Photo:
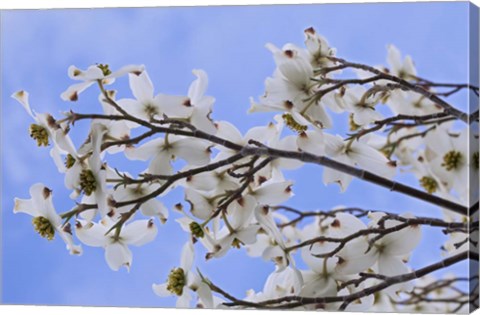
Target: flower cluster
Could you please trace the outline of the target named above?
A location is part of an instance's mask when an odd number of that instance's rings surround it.
[[[160,296],[177,295],[177,307],[191,307],[193,298],[202,307],[237,307],[399,311],[421,306],[432,293],[452,302],[435,304],[435,311],[456,311],[469,306],[450,294],[430,290],[423,277],[419,280],[407,262],[422,238],[422,225],[442,228],[448,239],[442,248],[445,261],[426,267],[433,271],[466,259],[469,247],[478,245],[467,237],[472,229],[467,206],[478,186],[478,122],[459,126],[465,116],[441,97],[461,90],[441,93],[434,91],[432,82],[418,77],[411,56],[403,58],[396,46],[388,46],[387,67],[375,67],[349,62],[336,56],[336,50],[312,28],[305,29],[305,49],[290,43],[281,48],[268,44],[276,65],[272,76],[265,80],[265,93],[256,101],[252,98],[250,112],[276,112],[271,122],[243,133],[229,121],[214,121],[212,117],[214,98],[207,95],[208,77],[204,70],[193,70],[195,78],[185,95],[169,95],[156,92],[144,65],[130,65],[113,72],[106,64],[94,65],[85,70],[72,66],[68,70],[69,77],[78,81],[61,94],[62,100],[80,102],[83,91],[97,84],[99,91],[99,111],[92,113],[67,112],[60,120],[49,114],[37,114],[31,109],[27,91],[15,92],[13,96],[34,120],[28,131],[38,146],[51,147],[50,153],[76,206],[59,215],[53,206],[51,189],[40,183],[30,188],[31,199],[15,199],[14,211],[30,214],[36,232],[49,241],[60,235],[71,254],[81,254],[82,247],[74,244],[74,236],[84,245],[104,248],[107,265],[113,270],[133,268],[131,246],[141,246],[156,239],[158,224],[166,224],[171,210],[181,214],[176,221],[189,238],[182,251],[180,264],[164,274],[163,284],[153,284],[153,291]],[[301,168],[306,162],[323,166],[323,184],[339,184],[341,192],[347,192],[352,179],[364,180],[439,206],[445,213],[444,219],[419,217],[411,213],[397,214],[385,211],[369,211],[350,207],[340,207],[327,211],[307,212],[283,206],[293,197],[294,183],[283,172]],[[206,250],[205,260],[219,259],[233,250],[244,250],[250,256],[272,262],[274,268],[261,291],[250,290],[244,299],[234,298],[195,269],[195,252],[200,245]],[[115,168],[108,158],[113,155],[145,163],[145,170],[137,175]],[[73,144],[69,132],[79,120],[90,120],[89,133],[80,145]],[[107,89],[116,79],[127,75],[132,97],[117,99],[116,91]],[[183,189],[185,199],[170,210],[161,199],[177,186]],[[410,186],[394,181],[400,172],[409,173],[417,184]]]

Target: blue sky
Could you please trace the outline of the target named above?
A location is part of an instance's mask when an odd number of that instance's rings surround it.
[[[385,63],[387,44],[393,43],[415,60],[419,75],[440,82],[467,82],[467,47],[468,3],[361,4],[274,6],[206,7],[129,9],[35,10],[1,12],[1,35],[2,185],[2,303],[13,304],[111,305],[124,306],[172,306],[175,300],[156,298],[151,289],[152,282],[163,282],[171,268],[178,264],[181,247],[187,238],[173,220],[161,227],[156,241],[141,248],[133,248],[134,260],[131,272],[112,272],[106,264],[101,249],[84,247],[84,256],[70,257],[59,239],[49,243],[34,233],[29,216],[12,214],[14,197],[27,198],[30,185],[40,181],[53,189],[57,209],[63,212],[73,205],[46,148],[36,148],[27,131],[32,119],[9,96],[20,88],[30,92],[32,106],[38,112],[49,112],[58,117],[60,112],[71,108],[80,112],[101,111],[96,102],[97,91],[91,90],[84,94],[78,104],[64,103],[59,96],[71,82],[66,73],[68,66],[74,64],[81,68],[97,63],[107,63],[114,69],[127,64],[145,64],[158,92],[173,94],[185,94],[193,78],[192,69],[205,69],[211,82],[207,93],[216,98],[213,117],[218,120],[230,120],[242,130],[271,121],[272,114],[246,115],[250,96],[257,97],[263,93],[265,78],[273,73],[274,63],[270,52],[263,47],[268,41],[280,46],[288,42],[303,45],[303,29],[312,26],[326,37],[341,57],[373,65]],[[288,204],[305,209],[326,209],[339,205],[356,206],[399,212],[413,211],[425,215],[440,215],[435,208],[374,186],[354,180],[347,193],[341,194],[336,186],[323,187],[320,167],[307,165],[301,171],[289,172],[288,176],[295,180],[295,196]],[[204,264],[201,256],[197,261],[206,275],[230,292],[242,297],[248,288],[260,289],[273,267],[269,263],[247,257],[242,251],[232,250],[226,258]],[[421,266],[438,260],[442,235],[424,228],[425,238],[412,259],[412,266]],[[163,201],[169,207],[182,200],[182,191],[175,191]],[[115,87],[123,97],[129,94],[127,81],[123,78]],[[452,98],[453,104],[465,109],[467,105],[465,94]],[[85,124],[78,129],[85,131]]]

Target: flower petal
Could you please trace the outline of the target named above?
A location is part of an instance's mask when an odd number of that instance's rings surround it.
[[[176,307],[179,308],[189,308],[190,306],[191,296],[189,290],[188,290],[184,288],[182,295],[179,297],[178,298],[176,302]]]
[[[105,77],[108,78],[116,78],[122,76],[126,74],[130,74],[139,75],[145,70],[145,66],[143,65],[128,65],[126,66],[125,66],[116,71],[113,72],[109,75]]]
[[[387,276],[394,276],[402,274],[407,273],[409,272],[408,268],[405,263],[403,263],[401,258],[400,257],[396,257],[389,255],[384,255],[383,253],[379,255],[378,262],[378,270],[379,274]]]
[[[210,191],[218,187],[219,183],[219,179],[216,173],[214,172],[206,172],[202,173],[187,177],[184,183],[186,186],[191,187],[197,190],[206,191]],[[185,169],[181,170],[186,172],[189,168]]]
[[[257,231],[261,228],[257,225],[250,225],[249,227],[243,228],[235,233],[236,238],[240,240],[243,244],[248,245],[250,245],[256,242]]]
[[[148,142],[144,144],[139,147],[133,148],[125,148],[125,155],[128,159],[133,160],[138,160],[145,161],[153,157],[157,154],[162,151],[164,144],[164,139],[158,138]]]
[[[280,246],[284,247],[284,243],[283,238],[274,220],[268,207],[264,206],[257,206],[255,209],[255,217],[258,222],[267,232]]]
[[[123,266],[124,266],[129,270],[132,263],[132,254],[130,250],[129,250],[127,246],[119,242],[114,242],[114,243],[107,245],[105,249],[105,258],[109,266],[112,270],[117,271]]]
[[[335,218],[329,227],[329,232],[330,236],[335,237],[344,237],[354,233],[360,230],[366,229],[368,227],[360,219],[355,216],[348,213],[336,213]]]
[[[93,65],[88,67],[87,70],[82,70],[73,65],[71,65],[68,69],[68,75],[71,79],[75,80],[88,81],[100,79],[104,77],[102,70],[98,67],[99,66]]]
[[[243,138],[240,132],[234,125],[227,121],[218,121],[216,122],[217,130],[216,136],[229,141],[240,144],[243,144]]]
[[[188,95],[192,101],[195,106],[203,97],[206,91],[208,84],[208,77],[205,71],[204,71],[200,69],[196,69],[191,72],[198,78],[190,85]]]
[[[150,79],[146,71],[143,71],[140,75],[136,75],[129,72],[129,81],[130,87],[135,98],[141,102],[149,102],[153,99],[154,95],[154,89],[153,84]]]
[[[420,226],[411,226],[397,232],[389,234],[383,237],[381,242],[385,246],[384,251],[387,255],[401,256],[410,254],[418,245],[421,241],[422,235]]]
[[[83,250],[82,249],[81,245],[76,245],[74,244],[72,234],[71,234],[64,228],[60,228],[62,229],[57,229],[57,231],[61,238],[62,238],[66,245],[67,250],[70,252],[70,255],[82,255]],[[69,227],[70,223],[68,223]]]
[[[246,226],[250,223],[253,216],[254,209],[257,203],[255,198],[249,195],[243,197],[238,199],[230,204],[227,210],[231,218],[229,220],[231,226],[235,229]]]
[[[89,246],[96,247],[102,247],[106,246],[108,240],[108,236],[104,235],[107,231],[106,227],[100,224],[94,223],[89,223],[86,221],[81,220],[77,220],[76,227],[76,235],[79,240],[83,243]]]
[[[155,101],[159,106],[161,110],[164,114],[170,118],[187,118],[191,116],[194,109],[191,104],[190,100],[187,96],[169,95],[160,94],[155,97]]]
[[[212,291],[211,290],[209,286],[204,283],[201,283],[198,288],[196,292],[200,301],[204,307],[205,308],[210,308],[208,309],[214,308]]]
[[[167,289],[167,283],[163,283],[161,284],[154,284],[152,285],[152,289],[156,295],[160,296],[161,297],[167,297],[172,295],[172,293],[168,290]]]
[[[92,81],[87,81],[85,82],[77,83],[72,85],[68,87],[66,91],[63,92],[60,96],[62,100],[67,101],[75,101],[77,100],[80,93],[81,93],[89,87],[95,83]]]
[[[149,217],[156,216],[163,222],[167,220],[169,215],[168,210],[163,203],[156,199],[150,199],[141,206],[141,208],[142,214]]]
[[[189,202],[191,206],[191,213],[196,217],[200,219],[205,220],[211,215],[215,208],[207,199],[207,197],[194,190],[195,189],[185,188],[185,200]]]
[[[397,47],[393,45],[388,45],[387,47],[388,53],[387,58],[387,62],[391,68],[392,72],[392,73],[397,74],[401,70],[402,66],[401,54]]]
[[[186,160],[188,164],[193,165],[202,165],[207,164],[210,160],[210,151],[207,143],[203,141],[197,139],[187,138],[183,138],[176,141],[172,144],[174,148],[171,152],[175,154],[174,155]]]
[[[291,187],[294,183],[291,181],[285,181],[283,182],[266,182],[256,189],[252,194],[257,200],[259,204],[274,206],[280,204],[284,202],[293,196],[293,191],[292,193]]]
[[[298,147],[301,151],[306,152],[317,155],[325,155],[325,146],[323,134],[321,131],[308,131],[300,134],[297,138],[297,143],[296,141]]]
[[[386,178],[390,179],[394,177],[396,173],[396,169],[395,164],[391,163],[384,155],[375,149],[365,144],[361,143],[357,141],[352,144],[351,150],[348,154],[349,157],[356,162],[363,168],[369,171]]]
[[[356,239],[345,246],[337,255],[339,259],[338,263],[335,269],[338,273],[346,275],[354,274],[360,272],[364,271],[373,266],[378,258],[378,254],[376,253],[375,249],[371,249],[368,253],[365,253],[368,248],[368,244],[365,239]]]
[[[353,178],[352,176],[342,172],[326,167],[323,170],[323,183],[326,185],[333,183],[335,183],[339,184],[342,192],[344,192],[348,187]],[[335,159],[339,162],[350,165],[352,164],[350,160],[344,156],[339,156]]]
[[[32,199],[25,199],[15,198],[14,201],[14,208],[13,212],[16,213],[23,213],[28,214],[34,217],[41,215]]]
[[[18,101],[25,109],[30,116],[35,119],[35,117],[31,109],[29,102],[29,93],[25,91],[21,90],[20,90],[11,95],[11,97]]]
[[[150,242],[154,240],[156,236],[158,231],[156,226],[153,222],[153,220],[138,220],[123,227],[121,231],[121,236],[123,241],[127,244],[137,246],[141,246]]]
[[[193,244],[189,241],[183,246],[182,251],[181,257],[180,266],[184,271],[185,272],[189,272],[192,267],[194,260],[194,251]]]

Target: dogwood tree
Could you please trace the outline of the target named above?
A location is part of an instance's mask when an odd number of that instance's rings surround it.
[[[34,230],[48,241],[60,236],[71,255],[79,255],[90,246],[104,248],[106,262],[111,269],[133,268],[131,246],[141,246],[156,239],[159,224],[178,224],[190,238],[181,251],[178,266],[164,279],[152,278],[152,290],[159,296],[178,296],[177,307],[297,309],[312,310],[463,312],[478,307],[478,285],[476,267],[461,274],[436,279],[432,273],[463,261],[478,262],[478,173],[479,169],[477,87],[462,83],[439,83],[420,77],[410,56],[403,57],[395,45],[388,46],[386,66],[374,66],[344,60],[313,27],[305,30],[305,48],[287,44],[282,48],[267,44],[277,66],[265,82],[265,95],[251,99],[250,113],[271,112],[271,120],[242,134],[232,121],[215,121],[212,117],[214,98],[207,95],[207,72],[193,69],[194,79],[185,95],[157,94],[144,65],[131,65],[114,72],[105,64],[92,65],[85,70],[70,66],[68,76],[77,81],[60,95],[64,101],[82,102],[82,91],[98,88],[98,109],[84,113],[71,110],[60,117],[37,113],[31,108],[27,91],[18,91],[12,95],[34,120],[28,131],[38,147],[49,147],[51,156],[71,193],[72,209],[61,214],[55,210],[52,189],[39,182],[30,187],[30,198],[15,200],[14,212],[31,214]],[[358,180],[377,186],[432,204],[443,211],[444,217],[419,217],[412,208],[397,214],[386,209],[370,210],[350,205],[325,210],[319,200],[318,209],[298,209],[284,205],[287,200],[294,204],[293,191],[295,184],[282,171],[300,169],[304,164],[316,164],[325,185],[338,185],[348,204],[350,182]],[[269,260],[275,267],[260,291],[249,290],[245,296],[234,296],[195,266],[194,257],[202,246],[206,251],[205,260],[221,259],[233,248],[244,250],[251,258]],[[424,226],[432,227],[449,237],[441,249],[443,259],[416,269],[410,267],[409,258],[421,240]],[[111,155],[120,155],[128,160],[144,162],[144,171],[132,175],[131,170],[113,168],[109,162]],[[449,102],[449,96],[466,89],[472,101],[471,112],[465,113]],[[90,130],[83,143],[73,143],[69,134],[77,121],[90,121]],[[182,187],[185,197],[172,209],[168,209],[161,200],[175,187]],[[115,89],[115,78],[128,76],[132,97],[117,99]],[[411,174],[418,184],[405,184],[396,179],[401,172]],[[180,212],[181,218],[171,222],[167,219],[172,211]]]

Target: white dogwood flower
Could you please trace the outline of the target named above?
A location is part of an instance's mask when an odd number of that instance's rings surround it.
[[[406,115],[419,116],[442,112],[443,108],[424,96],[417,93],[411,91],[407,91],[395,90],[390,93],[387,104],[394,114],[398,115],[401,114]]]
[[[90,66],[86,70],[82,70],[72,65],[68,70],[68,75],[72,80],[82,81],[82,82],[71,85],[61,95],[62,100],[67,101],[77,101],[79,94],[95,83],[100,81],[103,85],[112,84],[115,80],[115,78],[131,73],[139,76],[144,70],[144,65],[128,65],[114,72],[110,70],[108,65],[99,64]]]
[[[375,107],[380,100],[381,94],[379,93],[375,96],[367,96],[367,90],[362,86],[354,86],[346,89],[346,91],[342,98],[340,98],[344,103],[343,107],[349,112],[353,113],[353,119],[355,124],[359,126],[364,126],[379,120],[382,120],[383,116],[377,111],[376,111]]]
[[[162,94],[154,95],[154,87],[146,70],[139,75],[129,74],[129,82],[131,90],[135,99],[131,99],[129,98],[118,100],[118,104],[130,114],[145,121],[149,121],[153,118],[161,118],[164,114],[170,117],[187,117],[192,114],[193,108],[190,103],[189,99],[185,96],[167,95]],[[133,122],[133,126],[138,126],[139,125]]]
[[[231,203],[227,209],[227,214],[224,219],[225,220],[225,224],[216,235],[214,240],[207,232],[204,242],[202,239],[202,241],[209,251],[209,257],[216,257],[216,258],[224,256],[231,247],[241,248],[241,246],[253,244],[256,240],[256,234],[260,227],[256,224],[252,224],[252,220],[254,216],[254,210],[257,204],[255,198],[248,195],[237,199]]]
[[[291,255],[287,252],[285,250],[287,246],[283,236],[276,224],[270,209],[266,206],[260,206],[262,205],[256,207],[254,212],[255,218],[267,235],[269,235],[271,239],[268,239],[268,245],[264,249],[262,255],[263,258],[274,262],[279,270],[285,268],[293,262]]]
[[[62,155],[69,153],[70,149],[73,145],[71,140],[67,133],[65,126],[59,125],[50,114],[44,113],[40,114],[31,109],[29,101],[29,93],[21,89],[10,96],[19,102],[36,123],[31,124],[29,129],[30,135],[37,143],[38,146],[48,146],[52,140],[53,146],[49,153],[59,167],[59,171],[64,172],[65,168],[61,166]]]
[[[52,241],[56,233],[62,238],[66,245],[67,249],[73,255],[78,255],[82,254],[82,247],[74,244],[71,230],[70,223],[63,225],[62,220],[55,210],[52,198],[52,191],[40,182],[31,186],[30,191],[31,199],[23,199],[15,198],[14,203],[14,213],[23,213],[31,215],[33,218],[32,222],[36,231],[43,237]]]
[[[363,240],[350,244],[343,249],[338,255],[340,260],[336,268],[338,272],[345,274],[352,274],[364,271],[368,268],[373,266],[373,269],[378,273],[385,276],[393,276],[408,273],[409,269],[403,260],[407,256],[416,248],[422,238],[420,226],[416,225],[411,225],[407,227],[395,232],[387,234],[377,240],[372,244]],[[399,291],[405,290],[406,291],[411,290],[413,283],[409,282],[391,286],[384,290],[388,293],[394,295]],[[377,222],[386,215],[380,212],[368,214],[372,221],[369,227],[378,228]],[[386,229],[400,225],[402,222],[391,220],[386,220],[384,224]],[[372,234],[368,238],[369,242],[378,235]],[[411,218],[411,215],[405,213],[404,218]]]
[[[140,184],[120,186],[113,192],[113,199],[117,202],[122,202],[134,200],[147,196],[155,192],[160,186],[160,184],[152,184],[140,183]],[[155,198],[151,198],[141,204],[140,209],[143,215],[150,217],[158,217],[161,222],[165,223],[168,218],[168,210],[164,204],[159,200]],[[130,210],[129,206],[125,206],[116,209],[116,212],[120,214],[127,212]]]
[[[128,140],[130,137],[130,130],[132,126],[129,121],[121,120],[111,120],[95,119],[91,121],[96,124],[101,124],[105,130],[103,138],[107,141],[117,141]],[[112,115],[119,115],[121,114],[118,110],[105,100],[104,95],[100,93],[99,98],[99,102],[102,106],[105,115],[109,116]],[[106,150],[108,153],[113,154],[125,151],[125,145],[115,146],[109,146]],[[109,97],[114,101],[116,96],[116,91],[108,91]]]
[[[318,258],[313,256],[312,254],[320,254],[324,252],[332,251],[336,247],[335,243],[322,242],[324,243],[315,243],[312,248],[306,247],[302,248],[302,259],[307,265],[309,269],[302,272],[304,283],[301,293],[302,296],[312,297],[323,296],[336,296],[337,292],[337,282],[335,281],[342,279],[339,274],[334,270],[338,260],[336,257],[324,258]]]
[[[208,77],[205,71],[198,69],[192,71],[197,78],[190,86],[188,92],[188,96],[190,100],[190,103],[193,108],[192,114],[188,117],[191,124],[197,128],[208,133],[214,134],[216,131],[215,127],[210,117],[212,109],[213,104],[215,101],[214,97],[205,95],[208,84]]]
[[[208,192],[198,191],[192,188],[186,187],[185,190],[185,199],[190,205],[190,210],[191,214],[197,218],[204,220],[208,219],[217,208],[219,200],[219,198],[215,198],[216,195],[215,192]]]
[[[402,60],[401,53],[398,48],[393,45],[388,45],[387,48],[388,53],[387,58],[387,63],[390,65],[390,73],[403,79],[409,80],[416,76],[416,70],[412,58],[408,55]]]
[[[364,169],[380,176],[387,178],[393,178],[395,174],[396,170],[395,164],[388,160],[383,154],[364,143],[360,141],[345,142],[339,135],[335,136],[328,134],[324,134],[326,154],[339,162],[352,166],[359,166]],[[324,168],[323,175],[323,180],[325,184],[334,183],[338,183],[340,186],[342,191],[345,191],[353,177],[345,173],[328,168]]]
[[[474,170],[471,162],[474,158],[473,153],[469,153],[469,144],[476,140],[471,141],[471,136],[467,129],[462,130],[459,134],[450,134],[448,129],[439,127],[428,133],[426,137],[426,144],[436,155],[430,162],[433,171],[446,183],[453,186],[459,192],[463,192],[468,181],[470,172]]]
[[[277,68],[272,78],[267,78],[265,85],[265,95],[260,98],[260,103],[251,102],[250,112],[278,111],[285,112],[297,112],[301,113],[311,121],[325,128],[329,128],[332,124],[331,119],[321,104],[317,104],[312,97],[315,91],[315,82],[310,79],[313,77],[313,69],[307,52],[291,44],[287,45],[280,49],[271,44],[267,44],[267,47],[273,54]]]
[[[254,140],[259,142],[263,144],[266,144],[277,135],[278,131],[277,127],[274,123],[270,123],[266,126],[262,126],[254,127],[250,129],[242,136],[241,132],[234,125],[229,122],[225,121],[217,121],[216,124],[217,131],[216,136],[223,139],[230,141],[241,146],[247,146],[250,140]],[[227,158],[239,152],[238,151],[218,145],[215,147],[220,151],[215,160],[219,160]]]
[[[258,204],[265,205],[274,206],[283,203],[294,195],[291,186],[293,185],[293,181],[282,181],[268,180],[257,187],[253,189],[253,191],[249,194],[257,200]]]
[[[106,216],[100,223],[88,222],[81,220],[77,220],[76,227],[76,234],[80,241],[88,246],[97,247],[101,247],[105,249],[105,258],[108,265],[112,270],[117,271],[122,267],[126,267],[129,271],[132,264],[133,257],[128,245],[138,246],[142,246],[154,240],[157,234],[157,228],[152,220],[138,220],[123,226],[118,234],[116,229],[110,230],[117,223]]]
[[[190,308],[191,298],[190,290],[196,292],[202,302],[209,306],[213,306],[213,299],[211,291],[207,284],[201,281],[200,277],[191,270],[193,266],[194,258],[194,250],[193,245],[189,240],[183,247],[181,257],[180,266],[172,269],[166,282],[161,284],[153,284],[152,287],[153,291],[160,297],[174,296],[178,296],[176,304],[176,307],[181,308]]]
[[[310,61],[313,67],[316,68],[329,67],[335,64],[327,57],[332,57],[336,54],[336,49],[330,47],[327,41],[324,37],[317,33],[313,27],[305,29],[304,33],[305,35],[305,45],[311,57]]]
[[[67,157],[67,163],[70,171],[66,173],[65,182],[66,187],[75,190],[71,197],[75,198],[81,193],[87,196],[95,196],[94,201],[97,205],[99,211],[104,216],[110,211],[108,205],[109,193],[106,184],[106,177],[107,170],[102,161],[102,155],[101,148],[103,137],[106,131],[105,127],[101,124],[96,123],[92,123],[90,136],[91,140],[86,147],[89,149],[88,154],[88,158],[81,158],[77,155]]]
[[[303,283],[302,275],[299,270],[293,267],[288,267],[283,269],[277,269],[269,275],[267,279],[261,292],[255,293],[252,289],[252,291],[247,292],[247,296],[246,300],[253,302],[259,302],[272,299],[288,296],[300,294]]]
[[[190,165],[203,165],[208,163],[210,159],[210,155],[209,144],[202,140],[169,134],[162,138],[158,138],[150,141],[136,148],[126,148],[125,153],[126,157],[132,160],[137,160],[144,161],[151,160],[148,169],[149,174],[162,175],[169,175],[173,174],[173,168],[170,162],[179,158],[183,159]]]

